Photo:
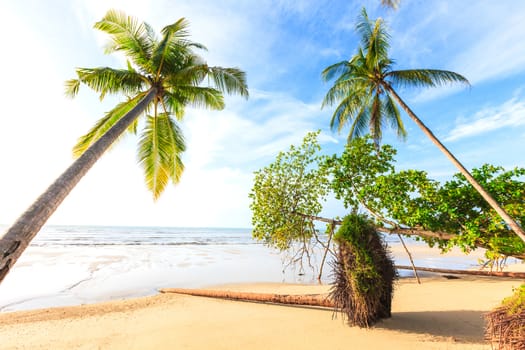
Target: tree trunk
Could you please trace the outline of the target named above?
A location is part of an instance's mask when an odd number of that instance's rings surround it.
[[[492,277],[499,277],[512,278],[525,279],[525,272],[498,271],[492,271],[470,270],[442,269],[443,268],[417,267],[415,267],[417,270],[422,271],[437,273],[456,274],[470,275]],[[399,265],[394,266],[398,269],[412,270],[412,266]]]
[[[98,140],[93,144],[59,177],[55,181],[18,219],[6,232],[0,240],[0,284],[12,267],[45,223],[80,180],[110,146],[146,108],[156,94],[156,89],[152,88],[138,104],[123,117]]]
[[[400,240],[401,243],[409,258],[412,268],[412,269],[419,285],[421,282],[416,268],[413,260],[412,255],[405,244],[403,239],[401,235],[398,233],[397,235]]]
[[[329,299],[327,295],[319,294],[290,295],[284,294],[257,293],[226,291],[217,290],[195,289],[165,288],[160,290],[161,293],[172,293],[196,296],[216,298],[232,300],[245,301],[260,302],[281,304],[326,307],[332,308],[334,305],[333,301]]]
[[[323,255],[320,265],[318,277],[318,282],[321,283],[322,276],[324,264],[325,264],[327,255],[330,250],[330,246],[334,233],[335,227],[334,223],[330,225],[330,230],[328,239]]]
[[[387,84],[384,85],[386,90],[392,94],[392,95],[410,117],[422,130],[431,140],[459,170],[471,184],[487,202],[501,217],[525,243],[525,233],[523,230],[505,211],[494,199],[473,177],[470,173],[455,157],[437,138],[404,102],[395,91],[394,89]]]

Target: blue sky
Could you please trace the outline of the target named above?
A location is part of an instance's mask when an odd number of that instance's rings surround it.
[[[48,222],[54,224],[250,227],[249,195],[254,171],[271,162],[278,152],[300,142],[308,131],[322,129],[321,141],[326,152],[333,153],[343,149],[346,135],[332,133],[327,127],[333,109],[320,110],[321,101],[329,86],[321,81],[320,73],[326,66],[350,57],[359,45],[353,28],[360,10],[365,5],[371,18],[383,17],[388,24],[392,38],[391,54],[399,68],[431,68],[453,70],[467,77],[473,86],[430,90],[399,90],[400,94],[419,116],[468,168],[490,163],[507,167],[525,166],[524,140],[525,136],[525,1],[420,1],[402,0],[399,11],[381,8],[378,0],[362,1],[284,0],[232,1],[193,0],[189,1],[59,0],[44,2],[33,0],[0,0],[0,28],[3,34],[2,67],[0,149],[2,168],[0,186],[0,223],[9,224],[72,162],[71,149],[77,138],[119,100],[113,97],[100,102],[95,94],[85,87],[74,101],[64,97],[63,81],[74,77],[74,67],[122,66],[123,58],[102,54],[106,37],[91,27],[111,8],[120,9],[153,25],[158,30],[184,16],[190,21],[192,39],[209,47],[202,54],[210,65],[236,66],[246,71],[251,95],[249,101],[228,96],[226,109],[219,112],[188,109],[182,125],[189,149],[184,156],[186,170],[179,185],[168,189],[156,203],[147,191],[135,157],[136,138],[128,137],[104,156],[73,191]],[[398,149],[398,167],[427,170],[434,179],[445,180],[456,171],[409,119],[404,118],[409,135],[406,142],[398,141],[392,131],[385,131],[384,140]],[[326,209],[325,215],[341,215],[342,211],[331,204]]]

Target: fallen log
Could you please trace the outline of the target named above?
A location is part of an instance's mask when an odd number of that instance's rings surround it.
[[[435,273],[458,274],[471,275],[493,277],[501,277],[514,278],[525,279],[525,272],[496,271],[469,270],[443,269],[439,268],[417,267],[416,265],[415,269],[419,271],[433,272]],[[412,266],[396,265],[396,269],[401,269],[412,270],[413,268]]]
[[[294,295],[284,294],[262,293],[240,292],[221,290],[193,289],[169,288],[165,288],[158,290],[162,293],[172,293],[215,298],[244,301],[254,301],[258,302],[282,304],[295,305],[312,306],[333,308],[335,306],[332,300],[325,294],[304,294]]]

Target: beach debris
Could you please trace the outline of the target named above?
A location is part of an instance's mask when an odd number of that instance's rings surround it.
[[[414,268],[421,271],[444,274],[469,275],[477,276],[494,277],[510,278],[525,279],[525,272],[513,271],[498,271],[476,270],[447,269],[441,268],[435,268],[415,266],[415,267],[404,265],[396,265],[395,267],[398,269],[411,270]]]
[[[165,288],[158,290],[162,293],[172,293],[223,299],[241,301],[262,302],[267,303],[322,307],[332,308],[334,307],[334,303],[327,294],[301,294],[295,295],[285,294],[263,293],[241,292],[225,290],[193,289],[173,288]]]
[[[512,296],[503,300],[502,305],[485,315],[486,324],[485,333],[485,339],[491,342],[492,346],[496,345],[499,350],[525,350],[525,283],[521,287],[517,288]]]
[[[381,235],[377,231],[372,223],[367,217],[362,215],[353,214],[345,217],[342,225],[336,234],[335,239],[338,244],[338,253],[337,260],[333,262],[335,280],[329,295],[334,301],[336,309],[340,310],[347,317],[348,325],[368,328],[381,319],[391,317],[391,305],[393,294],[393,283],[398,276],[394,264]]]

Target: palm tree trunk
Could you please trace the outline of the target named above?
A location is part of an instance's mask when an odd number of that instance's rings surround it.
[[[323,307],[334,307],[334,303],[327,295],[321,294],[314,294],[292,295],[282,294],[260,293],[241,292],[217,290],[195,289],[167,288],[160,289],[160,293],[172,293],[215,298],[244,301],[259,302],[294,305],[299,305]]]
[[[111,145],[146,108],[156,94],[156,89],[152,88],[138,104],[123,117],[98,140],[93,144],[59,177],[55,181],[18,219],[7,231],[0,240],[0,284],[12,267],[45,223],[80,180]]]
[[[471,184],[481,195],[487,202],[501,217],[525,243],[525,233],[521,227],[515,222],[495,200],[473,177],[470,173],[455,157],[426,126],[405,103],[394,90],[386,83],[384,87],[395,99],[401,106],[409,116],[422,130],[431,140],[459,170]]]
[[[445,269],[441,268],[415,267],[417,270],[422,271],[442,274],[465,275],[481,276],[490,277],[514,278],[519,279],[525,279],[525,272],[501,271],[470,270]],[[410,270],[414,268],[411,266],[399,265],[395,265],[396,269]]]

